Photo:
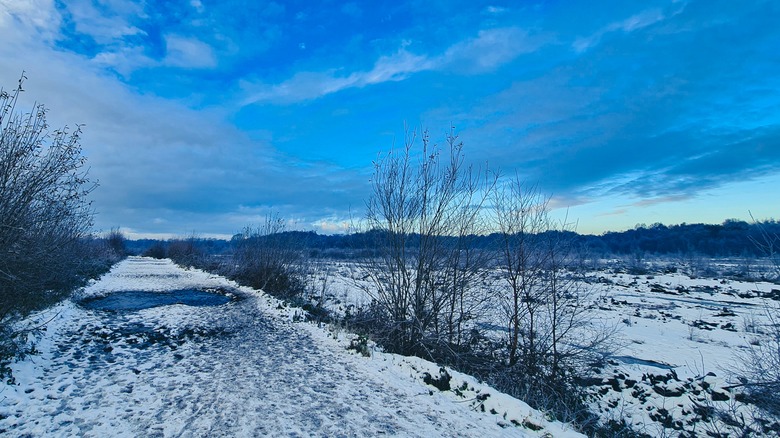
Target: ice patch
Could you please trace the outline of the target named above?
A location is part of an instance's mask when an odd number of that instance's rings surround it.
[[[179,304],[191,306],[214,306],[228,303],[232,299],[228,296],[213,292],[198,290],[176,290],[167,292],[141,291],[127,291],[115,292],[106,296],[90,297],[82,300],[79,304],[88,309],[110,311],[134,311],[161,306]]]

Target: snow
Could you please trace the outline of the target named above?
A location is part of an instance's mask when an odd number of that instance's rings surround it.
[[[766,282],[753,282],[708,278],[692,278],[681,273],[637,276],[623,273],[599,273],[602,297],[599,303],[601,314],[615,323],[622,324],[621,334],[625,346],[604,373],[605,380],[621,376],[616,383],[620,390],[610,392],[597,403],[606,417],[619,417],[639,430],[652,435],[667,434],[661,424],[666,416],[671,423],[678,422],[675,427],[706,437],[707,425],[697,424],[695,412],[701,405],[742,412],[747,416],[746,406],[735,401],[735,394],[726,389],[731,372],[738,361],[738,354],[752,342],[760,341],[764,334],[752,332],[751,326],[765,324],[767,306],[776,305],[765,295],[779,286]],[[670,377],[667,382],[659,381],[658,377]],[[637,381],[629,388],[624,381]],[[712,395],[720,396],[726,400],[713,400]],[[723,425],[713,424],[709,428],[717,429]]]
[[[302,322],[302,310],[291,308],[264,294],[199,270],[183,270],[167,260],[129,257],[73,298],[27,320],[28,325],[49,321],[35,344],[41,353],[12,365],[16,384],[0,386],[0,435],[11,436],[351,436],[393,435],[423,437],[446,436],[512,437],[525,436],[581,437],[571,426],[548,420],[544,414],[472,378],[448,369],[452,386],[463,390],[441,391],[423,382],[424,373],[439,377],[441,367],[427,361],[374,351],[368,358],[346,349],[353,336],[338,329]],[[221,306],[197,307],[176,304],[128,312],[112,312],[85,309],[76,300],[130,290],[169,291],[184,289],[215,290],[230,294],[232,301]]]
[[[746,406],[735,400],[735,394],[725,388],[734,383],[730,374],[738,360],[738,355],[752,343],[763,342],[764,336],[758,329],[766,323],[766,309],[776,307],[780,298],[780,285],[763,281],[742,281],[730,278],[710,278],[692,277],[681,272],[633,275],[608,266],[589,273],[588,282],[580,285],[590,291],[593,301],[588,311],[593,323],[618,327],[617,338],[622,347],[599,374],[602,383],[593,387],[592,407],[605,420],[624,421],[638,431],[653,436],[676,436],[682,429],[694,436],[707,436],[707,431],[724,429],[718,418],[711,424],[701,424],[697,409],[708,406],[741,412],[748,418]],[[371,298],[365,291],[371,286],[364,281],[360,266],[347,262],[334,262],[324,270],[331,276],[317,278],[325,283],[328,297],[324,304],[331,310],[342,314],[351,307],[369,303]],[[501,312],[485,309],[476,323],[497,340],[505,336],[502,321],[494,316]],[[494,275],[493,289],[499,290],[501,283]],[[713,266],[727,270],[728,266]],[[721,400],[712,400],[713,394]]]

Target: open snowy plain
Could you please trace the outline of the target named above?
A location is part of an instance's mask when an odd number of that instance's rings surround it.
[[[738,280],[732,276],[712,274],[734,271],[735,267],[711,262],[711,275],[704,277],[683,273],[684,264],[668,261],[652,266],[643,274],[628,274],[625,264],[615,260],[593,269],[577,287],[589,296],[588,320],[595,326],[616,328],[615,341],[620,347],[590,381],[591,405],[604,421],[626,422],[636,432],[650,436],[732,436],[740,431],[740,426],[724,423],[715,412],[722,410],[750,421],[749,411],[732,387],[736,382],[733,372],[749,348],[768,341],[767,311],[776,312],[780,303],[780,285],[771,282]],[[363,275],[359,267],[351,263],[335,262],[330,264],[314,279],[325,283],[328,295],[324,301],[335,313],[370,303],[370,284],[361,283]],[[501,312],[485,311],[474,321],[496,339],[505,338],[506,320],[501,319]],[[486,280],[486,287],[499,293],[505,286],[498,276]],[[774,425],[759,434],[778,437],[780,432]]]
[[[422,382],[426,373],[437,378],[441,372],[437,364],[375,351],[369,358],[346,349],[354,335],[302,322],[300,310],[289,308],[267,295],[202,271],[182,269],[171,262],[131,256],[70,300],[24,321],[29,327],[43,325],[35,343],[40,353],[12,365],[15,383],[0,385],[0,435],[13,437],[32,436],[330,436],[337,437],[391,435],[421,437],[448,436],[551,436],[560,437],[581,436],[566,424],[550,421],[542,413],[463,374],[449,370],[453,390],[441,391]],[[184,290],[212,291],[230,297],[229,303],[213,306],[172,304],[142,309],[108,311],[77,304],[127,291],[152,291],[164,295]],[[658,358],[676,364],[680,356]],[[636,317],[638,328],[645,318]]]

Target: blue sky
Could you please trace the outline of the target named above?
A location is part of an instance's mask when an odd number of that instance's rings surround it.
[[[552,196],[557,213],[578,221],[578,231],[592,233],[630,228],[639,223],[719,223],[728,218],[780,217],[780,4],[773,1],[564,1],[252,2],[199,0],[159,2],[111,0],[0,0],[0,84],[9,89],[26,70],[26,103],[45,102],[52,126],[84,124],[83,146],[92,177],[101,184],[93,193],[97,230],[120,226],[132,236],[230,235],[276,211],[300,228],[335,233],[351,218],[360,218],[368,195],[372,159],[403,141],[404,126],[427,128],[437,142],[455,125],[469,161],[520,176]]]

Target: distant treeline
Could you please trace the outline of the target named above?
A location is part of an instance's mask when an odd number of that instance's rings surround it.
[[[757,242],[764,242],[764,236],[780,236],[780,221],[770,220],[752,223],[736,220],[727,220],[720,224],[682,224],[669,226],[658,223],[647,225],[641,224],[630,230],[619,232],[608,232],[601,235],[585,235],[572,232],[559,232],[574,240],[579,246],[594,256],[636,254],[678,255],[691,254],[714,257],[745,256],[765,256]],[[375,244],[382,231],[373,231],[341,235],[322,235],[312,231],[285,231],[290,243],[307,249],[313,257],[356,258],[373,255]],[[132,253],[160,256],[170,244],[186,240],[204,254],[224,254],[232,251],[231,241],[191,237],[185,239],[166,241],[147,239],[128,241],[127,246]],[[497,242],[498,234],[471,237],[474,247],[489,248]],[[240,238],[237,234],[233,240]]]
[[[773,236],[776,240],[780,233],[780,222],[773,220],[752,223],[729,219],[720,224],[684,224],[667,226],[657,223],[649,226],[639,225],[633,229],[622,232],[609,232],[599,236],[581,236],[589,248],[595,251],[623,254],[639,251],[652,254],[696,254],[715,257],[724,256],[764,256],[762,247],[765,243],[765,236]]]

